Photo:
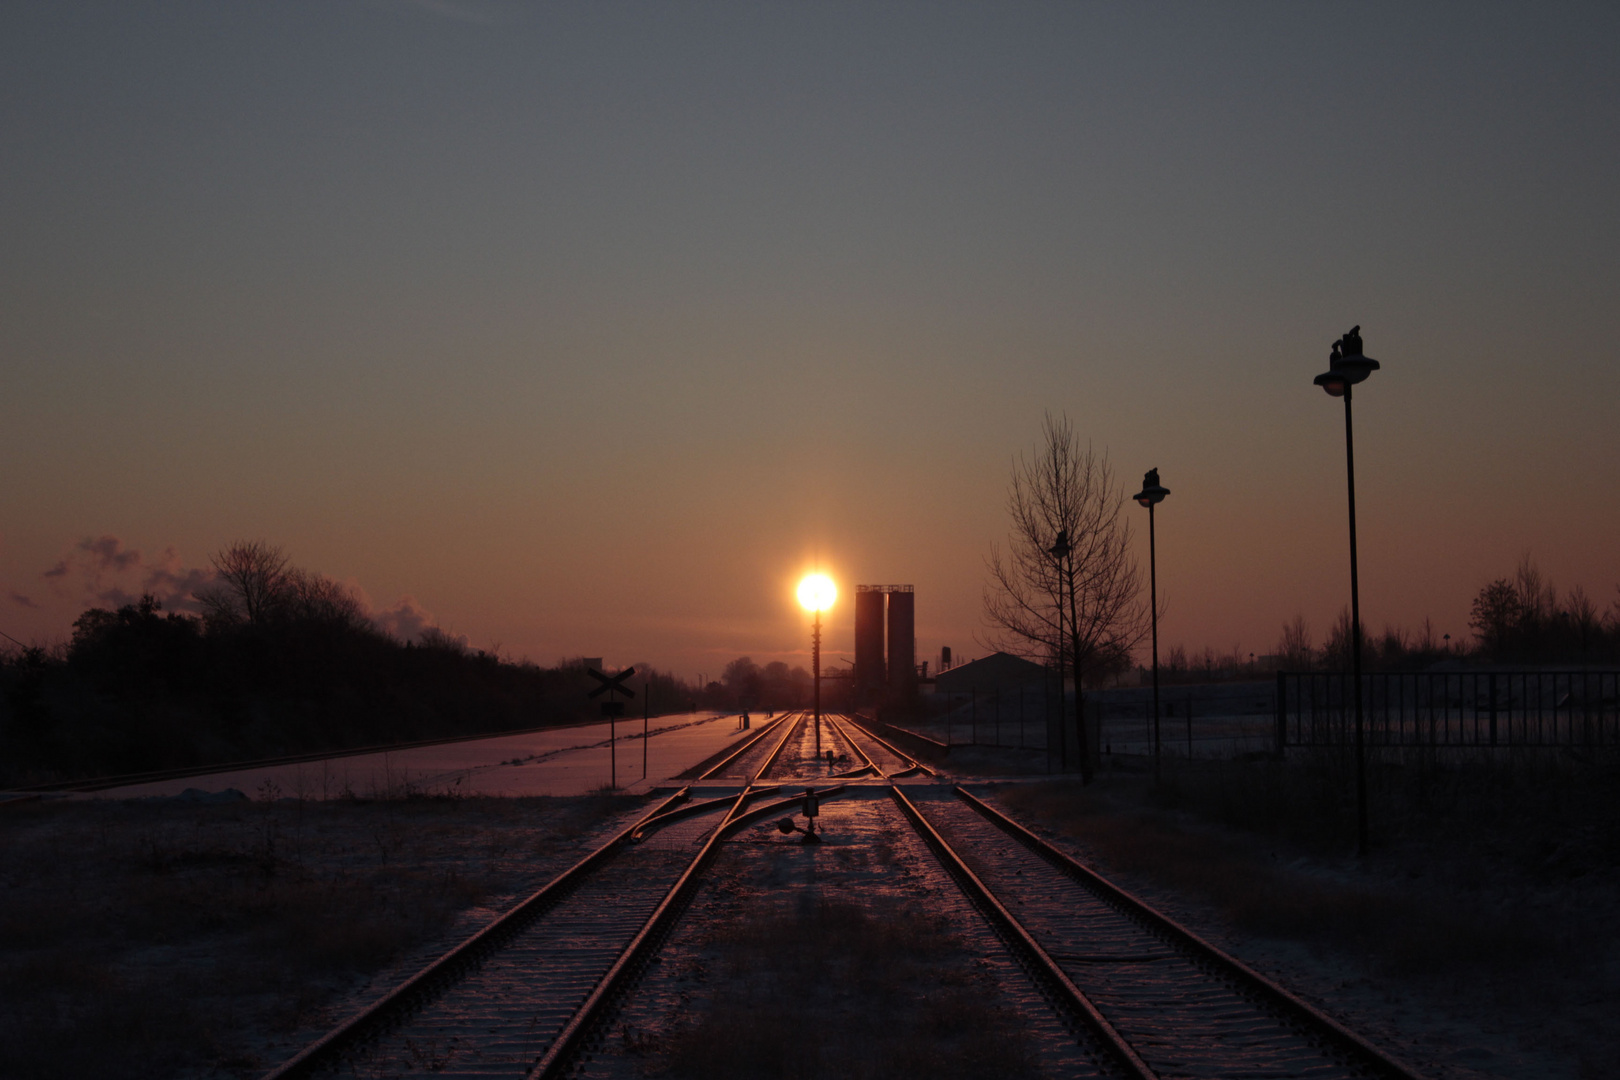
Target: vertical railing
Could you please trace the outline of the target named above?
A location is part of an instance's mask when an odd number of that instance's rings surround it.
[[[1495,672],[1491,672],[1488,677],[1489,725],[1490,745],[1494,747],[1498,744],[1498,719],[1497,676]]]
[[[1287,690],[1287,675],[1278,671],[1276,679],[1275,704],[1275,734],[1274,755],[1280,759],[1285,755],[1287,740],[1287,710],[1286,706]]]
[[[1620,741],[1620,670],[1571,671],[1363,672],[1362,687],[1368,737],[1372,745],[1503,748],[1567,746],[1599,747]],[[1347,745],[1351,735],[1352,676],[1342,672],[1281,672],[1276,678],[1273,750],[1280,755],[1290,746]],[[1189,710],[1190,697],[1175,704]]]

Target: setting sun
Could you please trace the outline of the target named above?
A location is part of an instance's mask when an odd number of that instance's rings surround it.
[[[837,588],[830,578],[822,574],[813,574],[804,578],[798,586],[797,595],[802,606],[808,611],[824,611],[830,609],[837,597]]]

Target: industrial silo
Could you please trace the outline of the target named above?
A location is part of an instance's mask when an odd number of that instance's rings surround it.
[[[917,678],[915,651],[915,614],[914,591],[912,585],[888,586],[887,609],[888,679],[892,693],[907,698],[915,692]]]
[[[883,586],[857,585],[855,601],[855,681],[858,700],[870,700],[885,682],[884,618],[885,614],[885,595]]]

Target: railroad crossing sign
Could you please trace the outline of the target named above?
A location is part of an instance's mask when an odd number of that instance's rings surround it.
[[[604,714],[610,713],[608,705],[619,706],[610,714],[616,715],[622,711],[623,703],[613,699],[613,695],[622,694],[629,698],[636,697],[635,691],[623,683],[636,671],[633,666],[613,676],[606,675],[592,668],[587,668],[587,673],[602,684],[588,692],[588,698],[595,698],[605,693],[609,694],[609,700],[602,703]]]
[[[624,702],[615,699],[615,695],[622,694],[629,698],[636,697],[635,691],[624,683],[635,671],[633,666],[613,676],[609,676],[592,668],[587,668],[587,673],[601,684],[589,691],[587,697],[592,699],[606,693],[609,698],[601,703],[602,714],[610,720],[610,788],[617,791],[616,774],[616,733],[611,723],[624,714]]]

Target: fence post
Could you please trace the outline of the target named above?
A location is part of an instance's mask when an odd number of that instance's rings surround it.
[[[1275,752],[1276,757],[1281,760],[1285,754],[1287,731],[1286,722],[1286,676],[1280,670],[1277,674],[1276,687],[1276,699],[1275,703],[1276,713]]]
[[[1497,743],[1497,687],[1496,672],[1491,672],[1488,677],[1489,709],[1489,731],[1490,745],[1494,747]]]

